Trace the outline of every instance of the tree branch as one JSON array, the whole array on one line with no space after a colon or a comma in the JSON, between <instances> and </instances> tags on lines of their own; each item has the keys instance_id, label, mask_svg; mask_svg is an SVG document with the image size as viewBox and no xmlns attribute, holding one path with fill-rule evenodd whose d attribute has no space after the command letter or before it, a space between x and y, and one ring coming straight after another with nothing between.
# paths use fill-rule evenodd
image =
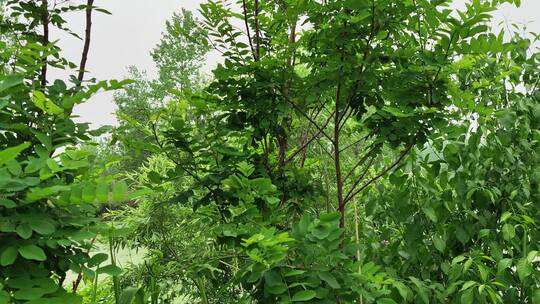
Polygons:
<instances>
[{"instance_id":1,"label":"tree branch","mask_svg":"<svg viewBox=\"0 0 540 304\"><path fill-rule=\"evenodd\" d=\"M249 44L254 60L256 61L258 60L255 51L253 44L251 35L250 30L247 13L246 2L245 0L242 0L243 4L243 9L244 21Z\"/></svg>"},{"instance_id":2,"label":"tree branch","mask_svg":"<svg viewBox=\"0 0 540 304\"><path fill-rule=\"evenodd\" d=\"M289 157L287 159L285 162L287 163L291 161L295 157L303 150L307 148L311 143L314 140L320 136L322 132L322 130L320 127L319 130L308 140ZM324 124L322 128L324 128L328 125L332 118L335 114L335 112L333 112L327 119Z\"/></svg>"},{"instance_id":3,"label":"tree branch","mask_svg":"<svg viewBox=\"0 0 540 304\"><path fill-rule=\"evenodd\" d=\"M260 44L261 42L259 20L258 21L259 7L259 1L257 0L255 0L254 5L254 11L255 27L256 45L256 49L257 61L260 60Z\"/></svg>"},{"instance_id":4,"label":"tree branch","mask_svg":"<svg viewBox=\"0 0 540 304\"><path fill-rule=\"evenodd\" d=\"M370 148L368 152L356 163L346 176L345 175L344 181L348 179L354 172L354 170L364 163L367 159L373 152L376 148L380 147L380 144L375 144L373 143ZM356 185L352 187L356 187Z\"/></svg>"},{"instance_id":5,"label":"tree branch","mask_svg":"<svg viewBox=\"0 0 540 304\"><path fill-rule=\"evenodd\" d=\"M86 15L86 19L85 40L80 63L79 68L77 80L77 88L81 88L84 78L90 45L91 40L92 18L92 13L94 0L87 0Z\"/></svg>"},{"instance_id":6,"label":"tree branch","mask_svg":"<svg viewBox=\"0 0 540 304\"><path fill-rule=\"evenodd\" d=\"M42 20L43 30L42 43L45 48L49 43L49 23L48 4L48 0L42 0L42 6L41 4L42 14ZM40 80L41 87L43 88L46 86L47 82L47 76L48 62L46 54L43 60L43 65L41 69Z\"/></svg>"},{"instance_id":7,"label":"tree branch","mask_svg":"<svg viewBox=\"0 0 540 304\"><path fill-rule=\"evenodd\" d=\"M301 108L292 101L287 98L285 98L301 115L308 119L308 120L312 125L318 129L321 134L322 134L328 139L332 142L333 142L333 140L326 132L325 133L323 128L326 127L327 124L322 128L310 117L305 112L301 110ZM335 110L331 116L335 115Z\"/></svg>"},{"instance_id":8,"label":"tree branch","mask_svg":"<svg viewBox=\"0 0 540 304\"><path fill-rule=\"evenodd\" d=\"M357 190L352 193L345 198L345 203L349 202L349 201L366 188L374 182L383 176L399 164L405 157L410 151L414 145L415 141L413 140L401 153L394 163L393 163L378 174L372 178L361 187Z\"/></svg>"}]
</instances>

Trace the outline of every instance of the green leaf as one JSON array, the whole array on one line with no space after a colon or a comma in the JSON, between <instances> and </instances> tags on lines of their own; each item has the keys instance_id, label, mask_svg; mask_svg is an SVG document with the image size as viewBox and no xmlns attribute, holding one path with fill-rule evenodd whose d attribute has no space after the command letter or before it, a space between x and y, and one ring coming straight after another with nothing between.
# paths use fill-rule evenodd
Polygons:
<instances>
[{"instance_id":1,"label":"green leaf","mask_svg":"<svg viewBox=\"0 0 540 304\"><path fill-rule=\"evenodd\" d=\"M20 153L29 147L30 147L30 143L28 141L17 146L8 148L4 150L0 151L0 166L4 165L5 164L9 161L16 158Z\"/></svg>"},{"instance_id":2,"label":"green leaf","mask_svg":"<svg viewBox=\"0 0 540 304\"><path fill-rule=\"evenodd\" d=\"M44 218L37 219L39 218L33 218L30 222L29 220L29 224L32 229L33 230L42 235L49 235L55 232L56 230L55 226L48 220L47 220L45 216Z\"/></svg>"},{"instance_id":3,"label":"green leaf","mask_svg":"<svg viewBox=\"0 0 540 304\"><path fill-rule=\"evenodd\" d=\"M151 182L155 184L159 184L162 183L162 178L160 174L154 171L151 171L147 173L148 178L150 181Z\"/></svg>"},{"instance_id":4,"label":"green leaf","mask_svg":"<svg viewBox=\"0 0 540 304\"><path fill-rule=\"evenodd\" d=\"M500 221L501 223L506 221L506 220L512 216L512 213L507 211L505 212L501 215Z\"/></svg>"},{"instance_id":5,"label":"green leaf","mask_svg":"<svg viewBox=\"0 0 540 304\"><path fill-rule=\"evenodd\" d=\"M327 283L330 287L334 289L338 289L342 287L340 285L334 276L329 272L319 272L318 274L319 278Z\"/></svg>"},{"instance_id":6,"label":"green leaf","mask_svg":"<svg viewBox=\"0 0 540 304\"><path fill-rule=\"evenodd\" d=\"M446 247L446 242L442 237L438 236L434 236L433 238L433 242L436 249L442 253L443 253Z\"/></svg>"},{"instance_id":7,"label":"green leaf","mask_svg":"<svg viewBox=\"0 0 540 304\"><path fill-rule=\"evenodd\" d=\"M17 248L16 248L12 246L8 247L1 253L0 258L0 265L4 267L7 266L12 265L15 261L18 255L18 253Z\"/></svg>"},{"instance_id":8,"label":"green leaf","mask_svg":"<svg viewBox=\"0 0 540 304\"><path fill-rule=\"evenodd\" d=\"M502 228L503 238L508 241L513 239L515 236L516 235L515 228L513 225L509 224L505 224Z\"/></svg>"},{"instance_id":9,"label":"green leaf","mask_svg":"<svg viewBox=\"0 0 540 304\"><path fill-rule=\"evenodd\" d=\"M115 183L112 190L112 197L113 201L118 202L120 202L124 200L128 190L128 187L125 181L121 181L116 183Z\"/></svg>"},{"instance_id":10,"label":"green leaf","mask_svg":"<svg viewBox=\"0 0 540 304\"><path fill-rule=\"evenodd\" d=\"M409 278L417 288L418 294L423 302L423 303L428 304L429 304L429 297L426 288L422 282L418 279L414 277L409 277Z\"/></svg>"},{"instance_id":11,"label":"green leaf","mask_svg":"<svg viewBox=\"0 0 540 304\"><path fill-rule=\"evenodd\" d=\"M98 182L96 188L96 198L100 203L104 203L108 202L109 188L108 184L106 182L100 181L102 182Z\"/></svg>"},{"instance_id":12,"label":"green leaf","mask_svg":"<svg viewBox=\"0 0 540 304\"><path fill-rule=\"evenodd\" d=\"M117 276L121 274L122 273L122 269L115 265L108 265L100 268L98 268L97 273L100 274L107 274L113 276Z\"/></svg>"},{"instance_id":13,"label":"green leaf","mask_svg":"<svg viewBox=\"0 0 540 304\"><path fill-rule=\"evenodd\" d=\"M517 271L520 281L523 282L532 274L533 270L532 265L526 258L523 258L518 261L517 266Z\"/></svg>"},{"instance_id":14,"label":"green leaf","mask_svg":"<svg viewBox=\"0 0 540 304\"><path fill-rule=\"evenodd\" d=\"M434 209L430 207L425 207L427 208L423 208L423 210L426 215L432 222L436 223L438 220L436 213Z\"/></svg>"},{"instance_id":15,"label":"green leaf","mask_svg":"<svg viewBox=\"0 0 540 304\"><path fill-rule=\"evenodd\" d=\"M540 289L536 289L533 294L532 300L532 304L540 304Z\"/></svg>"},{"instance_id":16,"label":"green leaf","mask_svg":"<svg viewBox=\"0 0 540 304\"><path fill-rule=\"evenodd\" d=\"M501 272L505 270L511 266L512 264L512 259L506 258L502 259L498 262L498 272Z\"/></svg>"},{"instance_id":17,"label":"green leaf","mask_svg":"<svg viewBox=\"0 0 540 304\"><path fill-rule=\"evenodd\" d=\"M461 291L466 290L473 286L477 284L477 282L473 281L469 281L465 282L462 286Z\"/></svg>"},{"instance_id":18,"label":"green leaf","mask_svg":"<svg viewBox=\"0 0 540 304\"><path fill-rule=\"evenodd\" d=\"M461 262L466 259L466 257L462 255L461 255L459 256L458 256L453 259L451 264L454 265Z\"/></svg>"},{"instance_id":19,"label":"green leaf","mask_svg":"<svg viewBox=\"0 0 540 304\"><path fill-rule=\"evenodd\" d=\"M279 295L284 293L287 291L287 287L285 284L275 285L269 285L265 284L264 291L270 293L270 294Z\"/></svg>"},{"instance_id":20,"label":"green leaf","mask_svg":"<svg viewBox=\"0 0 540 304\"><path fill-rule=\"evenodd\" d=\"M461 304L472 304L474 300L474 289L467 289L466 291L462 293L461 298Z\"/></svg>"},{"instance_id":21,"label":"green leaf","mask_svg":"<svg viewBox=\"0 0 540 304\"><path fill-rule=\"evenodd\" d=\"M64 114L64 110L43 94L43 92L38 91L34 91L32 100L36 106L46 113L54 115Z\"/></svg>"},{"instance_id":22,"label":"green leaf","mask_svg":"<svg viewBox=\"0 0 540 304\"><path fill-rule=\"evenodd\" d=\"M317 294L315 291L311 290L304 290L298 292L293 295L292 300L294 302L308 301L314 298Z\"/></svg>"},{"instance_id":23,"label":"green leaf","mask_svg":"<svg viewBox=\"0 0 540 304\"><path fill-rule=\"evenodd\" d=\"M404 302L406 303L409 296L410 290L406 285L399 281L395 281L393 284L395 288L396 288L403 299Z\"/></svg>"},{"instance_id":24,"label":"green leaf","mask_svg":"<svg viewBox=\"0 0 540 304\"><path fill-rule=\"evenodd\" d=\"M397 304L393 299L387 298L382 298L377 300L377 304Z\"/></svg>"},{"instance_id":25,"label":"green leaf","mask_svg":"<svg viewBox=\"0 0 540 304\"><path fill-rule=\"evenodd\" d=\"M32 235L32 230L30 226L26 223L22 223L18 225L15 231L21 238L25 239L29 239Z\"/></svg>"},{"instance_id":26,"label":"green leaf","mask_svg":"<svg viewBox=\"0 0 540 304\"><path fill-rule=\"evenodd\" d=\"M35 245L24 245L18 249L19 252L23 258L30 260L45 261L46 259L46 255L44 251L39 247Z\"/></svg>"},{"instance_id":27,"label":"green leaf","mask_svg":"<svg viewBox=\"0 0 540 304\"><path fill-rule=\"evenodd\" d=\"M306 273L306 271L304 270L295 269L291 270L286 273L285 273L284 277L287 277L300 275Z\"/></svg>"},{"instance_id":28,"label":"green leaf","mask_svg":"<svg viewBox=\"0 0 540 304\"><path fill-rule=\"evenodd\" d=\"M0 206L2 206L9 209L11 208L15 208L17 206L12 200L5 198L0 198Z\"/></svg>"},{"instance_id":29,"label":"green leaf","mask_svg":"<svg viewBox=\"0 0 540 304\"><path fill-rule=\"evenodd\" d=\"M85 185L82 191L82 198L83 202L87 203L91 203L95 200L96 192L94 185L90 184L86 184L88 185Z\"/></svg>"},{"instance_id":30,"label":"green leaf","mask_svg":"<svg viewBox=\"0 0 540 304\"><path fill-rule=\"evenodd\" d=\"M384 106L383 109L385 111L397 117L409 117L414 116L414 113L403 113L400 109L393 107L388 106Z\"/></svg>"},{"instance_id":31,"label":"green leaf","mask_svg":"<svg viewBox=\"0 0 540 304\"><path fill-rule=\"evenodd\" d=\"M457 238L462 244L466 244L469 241L470 237L468 233L463 227L459 226L456 229L455 234Z\"/></svg>"},{"instance_id":32,"label":"green leaf","mask_svg":"<svg viewBox=\"0 0 540 304\"><path fill-rule=\"evenodd\" d=\"M0 93L8 89L16 86L22 84L24 79L22 76L18 75L9 75L0 82Z\"/></svg>"},{"instance_id":33,"label":"green leaf","mask_svg":"<svg viewBox=\"0 0 540 304\"><path fill-rule=\"evenodd\" d=\"M140 288L130 287L128 287L122 291L118 304L131 304L134 300L136 296L137 293L139 292Z\"/></svg>"}]
</instances>

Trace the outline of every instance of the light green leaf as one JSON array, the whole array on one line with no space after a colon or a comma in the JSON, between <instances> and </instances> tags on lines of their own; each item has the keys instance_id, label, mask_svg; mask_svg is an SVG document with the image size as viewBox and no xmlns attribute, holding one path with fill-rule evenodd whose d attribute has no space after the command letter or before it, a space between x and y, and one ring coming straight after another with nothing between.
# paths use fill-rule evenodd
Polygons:
<instances>
[{"instance_id":1,"label":"light green leaf","mask_svg":"<svg viewBox=\"0 0 540 304\"><path fill-rule=\"evenodd\" d=\"M423 208L423 211L426 215L431 221L436 223L438 220L436 213L434 209L430 207L425 207L427 208Z\"/></svg>"},{"instance_id":2,"label":"light green leaf","mask_svg":"<svg viewBox=\"0 0 540 304\"><path fill-rule=\"evenodd\" d=\"M418 279L414 277L409 277L409 278L417 288L418 294L423 302L425 304L429 304L429 297L426 288L422 282Z\"/></svg>"},{"instance_id":3,"label":"light green leaf","mask_svg":"<svg viewBox=\"0 0 540 304\"><path fill-rule=\"evenodd\" d=\"M121 274L122 273L122 269L117 266L113 265L109 265L102 267L98 268L97 273L100 274L107 274L113 276L117 276Z\"/></svg>"},{"instance_id":4,"label":"light green leaf","mask_svg":"<svg viewBox=\"0 0 540 304\"><path fill-rule=\"evenodd\" d=\"M506 221L506 220L512 216L512 213L507 211L503 213L500 219L500 221L501 223Z\"/></svg>"},{"instance_id":5,"label":"light green leaf","mask_svg":"<svg viewBox=\"0 0 540 304\"><path fill-rule=\"evenodd\" d=\"M137 293L139 292L139 288L132 287L128 287L122 291L118 304L131 304L135 298Z\"/></svg>"},{"instance_id":6,"label":"light green leaf","mask_svg":"<svg viewBox=\"0 0 540 304\"><path fill-rule=\"evenodd\" d=\"M118 202L120 202L124 200L128 190L128 187L125 181L121 181L114 184L112 191L112 197L113 201Z\"/></svg>"},{"instance_id":7,"label":"light green leaf","mask_svg":"<svg viewBox=\"0 0 540 304\"><path fill-rule=\"evenodd\" d=\"M472 304L474 300L474 289L469 289L462 293L461 298L461 304Z\"/></svg>"},{"instance_id":8,"label":"light green leaf","mask_svg":"<svg viewBox=\"0 0 540 304\"><path fill-rule=\"evenodd\" d=\"M22 84L24 79L22 76L16 75L9 75L1 81L0 82L0 92L2 92L8 89L16 86Z\"/></svg>"},{"instance_id":9,"label":"light green leaf","mask_svg":"<svg viewBox=\"0 0 540 304\"><path fill-rule=\"evenodd\" d=\"M102 203L108 202L109 188L108 184L106 182L100 181L102 182L98 182L96 188L96 197L99 202Z\"/></svg>"},{"instance_id":10,"label":"light green leaf","mask_svg":"<svg viewBox=\"0 0 540 304\"><path fill-rule=\"evenodd\" d=\"M523 258L518 261L517 266L517 271L520 281L523 282L532 274L533 270L532 266L526 258Z\"/></svg>"},{"instance_id":11,"label":"light green leaf","mask_svg":"<svg viewBox=\"0 0 540 304\"><path fill-rule=\"evenodd\" d=\"M513 239L515 236L516 235L515 228L513 225L509 224L505 224L502 228L503 238L508 241Z\"/></svg>"},{"instance_id":12,"label":"light green leaf","mask_svg":"<svg viewBox=\"0 0 540 304\"><path fill-rule=\"evenodd\" d=\"M4 150L0 151L0 166L4 165L6 163L11 160L16 158L20 153L29 147L30 147L30 143L28 141L17 146L8 148Z\"/></svg>"},{"instance_id":13,"label":"light green leaf","mask_svg":"<svg viewBox=\"0 0 540 304\"><path fill-rule=\"evenodd\" d=\"M88 203L92 203L95 199L96 193L94 185L90 184L86 184L83 189L82 194L82 198L83 202Z\"/></svg>"}]
</instances>

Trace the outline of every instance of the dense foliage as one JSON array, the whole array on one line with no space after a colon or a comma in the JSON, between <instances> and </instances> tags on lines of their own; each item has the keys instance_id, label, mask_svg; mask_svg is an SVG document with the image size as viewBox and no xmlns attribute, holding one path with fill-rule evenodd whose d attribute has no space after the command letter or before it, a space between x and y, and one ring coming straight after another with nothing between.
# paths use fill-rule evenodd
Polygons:
<instances>
[{"instance_id":1,"label":"dense foliage","mask_svg":"<svg viewBox=\"0 0 540 304\"><path fill-rule=\"evenodd\" d=\"M185 10L172 17L158 46L151 53L158 71L158 79L150 79L136 67L130 68L130 83L104 82L83 86L82 78L73 78L72 89L63 82L43 82L43 66L69 64L32 26L44 26L31 12L46 12L25 2L8 2L15 13L1 24L7 30L0 90L2 122L0 172L2 228L0 294L7 302L44 301L70 296L62 288L68 268L86 280L85 288L71 287L88 303L450 303L540 303L539 229L540 207L540 95L538 91L540 54L535 51L536 35L524 36L520 28L493 33L490 26L493 12L503 3L520 6L519 1L472 1L458 11L450 0L254 1L209 1L200 6L201 21ZM100 89L112 90L124 87L114 95L120 125L97 144L90 140L87 125L73 123L70 118L72 108ZM210 49L220 53L223 60L208 78L200 70ZM143 259L118 270L119 254L128 249ZM28 41L15 45L9 41L23 28ZM108 247L110 266L105 254L96 252L100 246ZM91 0L86 6L64 8L96 10ZM110 273L113 279L99 280L99 273ZM26 58L27 54L37 54L29 68ZM95 229L98 222L108 222L106 229ZM55 8L44 14L55 16Z\"/></svg>"}]
</instances>

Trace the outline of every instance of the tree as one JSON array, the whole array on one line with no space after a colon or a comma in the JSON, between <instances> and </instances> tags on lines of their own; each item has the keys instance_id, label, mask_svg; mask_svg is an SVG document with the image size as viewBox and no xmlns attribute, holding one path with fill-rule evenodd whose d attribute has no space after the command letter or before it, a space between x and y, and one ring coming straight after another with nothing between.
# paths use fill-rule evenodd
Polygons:
<instances>
[{"instance_id":1,"label":"tree","mask_svg":"<svg viewBox=\"0 0 540 304\"><path fill-rule=\"evenodd\" d=\"M519 96L508 92L505 83L534 79L535 71L517 77L509 66L525 57L522 49L515 54L510 51L529 44L516 40L505 45L503 37L489 32L490 13L505 1L472 1L462 12L449 9L449 1L367 1L279 2L254 0L240 2L239 10L212 0L201 7L209 44L220 50L226 60L214 72L214 78L204 93L183 95L189 102L186 110L165 111L150 128L140 130L155 136L154 150L168 157L177 166L161 179L190 181L170 201L192 205L195 210L211 208L223 229L212 245L233 252L229 257L205 262L231 278L226 288L240 300L247 297L261 303L300 301L326 303L361 301L387 303L399 301L428 302L430 297L442 301L472 301L477 294L468 290L444 289L443 278L431 276L401 277L409 272L395 263L385 271L374 263L379 243L366 243L360 236L380 235L378 229L387 233L403 226L385 226L384 214L375 222L365 217L353 223L347 220L354 215L352 204L366 202L365 208L374 204L373 191L384 189L388 175L398 179L403 166L412 166L408 159L433 145L443 148L456 133L463 133L463 119L469 115L481 113L483 108L500 109ZM215 285L216 277L209 273L197 286L203 302L209 302L206 287ZM436 208L423 206L421 210L431 221L438 218ZM486 69L500 75L487 80L475 79ZM317 172L317 164L330 167L331 185L327 173ZM354 236L349 232L360 225L367 230ZM485 60L485 66L470 63L478 57ZM198 120L189 119L187 110L199 116ZM327 185L326 192L317 191L322 183ZM441 238L437 236L435 243L442 248ZM478 291L479 298L489 294ZM458 279L452 286L462 286ZM401 256L411 256L404 250Z\"/></svg>"},{"instance_id":2,"label":"tree","mask_svg":"<svg viewBox=\"0 0 540 304\"><path fill-rule=\"evenodd\" d=\"M90 131L87 123L75 123L70 116L74 106L87 100L94 93L100 90L116 90L124 84L117 81L103 82L87 86L83 85L84 72L72 77L73 84L69 85L61 80L50 81L47 74L47 65L68 69L77 67L61 57L60 49L47 38L48 26L57 26L61 28L65 25L60 13L68 11L83 9L89 12L88 27L94 7L89 4L77 7L67 6L49 8L48 1L8 1L7 6L10 18L1 20L1 27L7 34L18 38L17 43L7 44L3 42L0 52L0 216L0 303L81 303L81 298L65 289L63 285L67 271L82 272L96 278L98 273L110 273L119 270L113 266L94 272L90 269L103 263L102 257L89 257L91 240L99 230L94 203L107 201L112 178L101 175L102 170L94 162L95 157L85 149L78 149L77 145L88 140L90 135L97 135L100 131ZM113 197L123 200L125 193L122 187L114 186ZM82 58L86 58L87 47L82 51ZM86 41L91 39L87 30Z\"/></svg>"},{"instance_id":3,"label":"tree","mask_svg":"<svg viewBox=\"0 0 540 304\"><path fill-rule=\"evenodd\" d=\"M192 12L184 9L179 13L173 14L172 18L166 22L166 29L159 43L153 50L151 54L159 72L159 83L165 88L169 89L173 88L181 90L193 90L200 87L202 79L200 69L204 59L209 50L208 46L204 44L198 43L198 41L203 41L206 33L199 25Z\"/></svg>"}]
</instances>

